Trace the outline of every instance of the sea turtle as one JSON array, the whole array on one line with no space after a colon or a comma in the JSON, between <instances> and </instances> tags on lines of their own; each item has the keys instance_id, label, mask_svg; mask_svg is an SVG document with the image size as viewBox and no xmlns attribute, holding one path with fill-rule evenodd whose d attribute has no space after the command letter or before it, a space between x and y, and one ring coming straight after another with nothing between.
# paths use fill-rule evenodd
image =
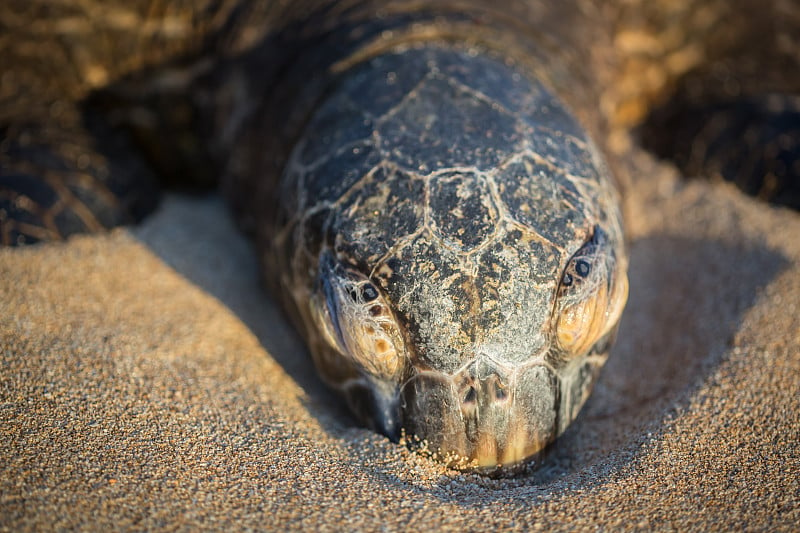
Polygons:
<instances>
[{"instance_id":1,"label":"sea turtle","mask_svg":"<svg viewBox=\"0 0 800 533\"><path fill-rule=\"evenodd\" d=\"M320 376L342 394L359 420L392 438L424 443L432 453L467 469L517 465L536 455L575 419L608 355L627 296L627 262L617 188L625 179L629 127L640 123L655 149L670 147L677 161L727 174L736 132L747 132L753 162L742 183L761 183L772 197L791 197L789 156L797 154L796 140L785 136L797 126L796 73L798 10L791 2L750 3L731 9L726 2L607 2L523 0L434 2L396 1L199 2L10 0L0 8L0 133L0 234L7 245L46 240L138 220L153 208L158 194L153 174L179 185L206 183L218 176L242 227L254 236L267 280L306 340ZM677 142L657 126L665 124L687 136ZM724 119L726 127L704 127ZM659 103L651 121L642 120Z\"/></svg>"}]
</instances>

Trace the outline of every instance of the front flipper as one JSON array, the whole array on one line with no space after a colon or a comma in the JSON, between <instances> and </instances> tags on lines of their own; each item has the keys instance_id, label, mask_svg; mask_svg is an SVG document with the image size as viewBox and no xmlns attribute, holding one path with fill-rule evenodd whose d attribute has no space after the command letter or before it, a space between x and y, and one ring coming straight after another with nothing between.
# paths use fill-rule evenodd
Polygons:
<instances>
[{"instance_id":1,"label":"front flipper","mask_svg":"<svg viewBox=\"0 0 800 533\"><path fill-rule=\"evenodd\" d=\"M672 159L685 176L703 176L732 182L744 192L770 202L800 210L800 96L776 93L769 93L706 103L676 96L666 105L651 115L644 130L643 139L645 146L663 158Z\"/></svg>"},{"instance_id":2,"label":"front flipper","mask_svg":"<svg viewBox=\"0 0 800 533\"><path fill-rule=\"evenodd\" d=\"M59 102L51 106L52 113L45 120L32 117L0 124L0 245L15 245L62 239L76 233L94 232L138 221L155 208L158 200L158 188L152 172L134 152L124 134L113 130L96 117L82 113L70 103Z\"/></svg>"}]
</instances>

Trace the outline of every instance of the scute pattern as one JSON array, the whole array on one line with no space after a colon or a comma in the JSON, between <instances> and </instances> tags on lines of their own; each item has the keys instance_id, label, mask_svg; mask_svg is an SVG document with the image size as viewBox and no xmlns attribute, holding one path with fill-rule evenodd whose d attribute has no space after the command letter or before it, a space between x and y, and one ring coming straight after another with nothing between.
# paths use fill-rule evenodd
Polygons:
<instances>
[{"instance_id":1,"label":"scute pattern","mask_svg":"<svg viewBox=\"0 0 800 533\"><path fill-rule=\"evenodd\" d=\"M399 165L422 172L451 168L455 165L466 166L481 170L490 170L519 148L523 138L513 122L502 116L503 111L488 101L475 97L474 93L437 74L429 74L393 111L381 120L380 128L381 148ZM456 139L451 133L455 131L461 132Z\"/></svg>"},{"instance_id":2,"label":"scute pattern","mask_svg":"<svg viewBox=\"0 0 800 533\"><path fill-rule=\"evenodd\" d=\"M512 115L522 114L523 119L529 110L541 105L550 99L547 93L543 88L526 77L518 74L509 77L497 67L497 60L481 55L475 55L472 59L470 67L465 67L462 54L450 53L438 57L434 68L440 73L464 87L469 87L483 95L492 106ZM477 77L473 74L478 69L484 72L483 76Z\"/></svg>"},{"instance_id":3,"label":"scute pattern","mask_svg":"<svg viewBox=\"0 0 800 533\"><path fill-rule=\"evenodd\" d=\"M375 120L389 114L395 106L410 94L430 72L420 64L423 58L413 58L408 61L397 61L397 57L389 56L378 56L370 61L368 67L361 69L346 80L337 93L337 98L353 98L358 96L358 106L365 115Z\"/></svg>"},{"instance_id":4,"label":"scute pattern","mask_svg":"<svg viewBox=\"0 0 800 533\"><path fill-rule=\"evenodd\" d=\"M423 367L452 373L473 356L459 352L457 347L471 344L474 340L474 330L465 327L464 322L474 303L469 298L469 285L457 253L440 245L426 230L407 244L397 249L376 271L375 275L382 288L393 300L405 322L407 330L417 342L418 349L415 362ZM443 316L453 320L448 323L443 322Z\"/></svg>"},{"instance_id":5,"label":"scute pattern","mask_svg":"<svg viewBox=\"0 0 800 533\"><path fill-rule=\"evenodd\" d=\"M442 240L443 244L465 252L471 251L493 237L497 230L498 222L498 214L487 185L484 180L474 173L449 172L432 177L429 184L430 196L428 217L433 232Z\"/></svg>"},{"instance_id":6,"label":"scute pattern","mask_svg":"<svg viewBox=\"0 0 800 533\"><path fill-rule=\"evenodd\" d=\"M335 98L326 102L308 126L316 132L315 142L305 144L299 149L300 164L310 166L322 158L326 158L333 152L360 141L364 141L370 137L374 129L372 122L360 109L356 108L352 102L343 98ZM348 124L349 128L340 128L341 123Z\"/></svg>"},{"instance_id":7,"label":"scute pattern","mask_svg":"<svg viewBox=\"0 0 800 533\"><path fill-rule=\"evenodd\" d=\"M600 179L592 154L585 143L570 135L564 135L560 130L549 132L543 132L530 138L532 144L531 149L533 153L542 158L553 167L561 169L569 175L595 181Z\"/></svg>"},{"instance_id":8,"label":"scute pattern","mask_svg":"<svg viewBox=\"0 0 800 533\"><path fill-rule=\"evenodd\" d=\"M503 346L503 352L495 350L494 359L510 364L519 364L532 359L532 354L540 353L548 341L549 330L546 322L525 319L540 312L551 304L550 296L556 288L557 280L549 274L559 270L561 263L561 254L558 249L511 226L506 228L504 236L483 252L477 261L476 287L481 295L481 321L489 333L484 341L487 346ZM526 341L518 344L508 342L509 335ZM509 274L516 268L520 269L515 275Z\"/></svg>"},{"instance_id":9,"label":"scute pattern","mask_svg":"<svg viewBox=\"0 0 800 533\"><path fill-rule=\"evenodd\" d=\"M525 227L534 227L543 238L555 245L564 248L574 237L574 233L587 227L587 215L593 208L589 206L597 198L587 197L578 190L575 181L569 179L561 169L543 161L535 155L527 153L520 158L513 160L497 173L496 180L499 194L511 217Z\"/></svg>"},{"instance_id":10,"label":"scute pattern","mask_svg":"<svg viewBox=\"0 0 800 533\"><path fill-rule=\"evenodd\" d=\"M362 144L349 145L338 151L331 157L322 160L316 165L307 170L300 182L300 190L303 195L312 200L317 199L340 199L346 191L362 178L364 174L364 169L371 169L380 162L380 155L373 145L366 143Z\"/></svg>"},{"instance_id":11,"label":"scute pattern","mask_svg":"<svg viewBox=\"0 0 800 533\"><path fill-rule=\"evenodd\" d=\"M399 169L379 165L373 172L367 174L342 202L332 223L337 230L335 246L336 252L342 257L362 257L369 264L375 263L402 239L415 232L423 224L425 199L425 181L414 177ZM365 219L371 219L374 223L367 225L360 223Z\"/></svg>"}]
</instances>

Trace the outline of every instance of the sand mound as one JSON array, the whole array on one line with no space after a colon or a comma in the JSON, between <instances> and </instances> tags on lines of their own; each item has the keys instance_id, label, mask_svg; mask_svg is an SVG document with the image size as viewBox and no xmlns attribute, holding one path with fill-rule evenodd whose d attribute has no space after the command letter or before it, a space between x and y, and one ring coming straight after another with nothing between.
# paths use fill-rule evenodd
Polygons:
<instances>
[{"instance_id":1,"label":"sand mound","mask_svg":"<svg viewBox=\"0 0 800 533\"><path fill-rule=\"evenodd\" d=\"M160 211L140 228L71 239L68 243L0 251L0 529L212 529L279 528L327 530L443 528L482 530L493 528L794 529L800 520L800 217L795 212L768 207L725 186L677 181L666 171L661 178L642 179L628 191L626 205L631 254L631 295L616 349L588 406L539 467L509 480L460 475L356 426L315 376L301 343L259 286L254 252L232 225L220 200L168 197Z\"/></svg>"}]
</instances>

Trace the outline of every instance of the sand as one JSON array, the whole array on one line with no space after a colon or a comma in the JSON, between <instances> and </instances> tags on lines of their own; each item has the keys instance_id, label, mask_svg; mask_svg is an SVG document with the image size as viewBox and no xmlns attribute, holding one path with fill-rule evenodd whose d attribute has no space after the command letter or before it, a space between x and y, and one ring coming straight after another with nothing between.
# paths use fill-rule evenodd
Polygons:
<instances>
[{"instance_id":1,"label":"sand","mask_svg":"<svg viewBox=\"0 0 800 533\"><path fill-rule=\"evenodd\" d=\"M259 285L254 251L233 226L220 198L167 197L157 214L140 226L101 235L76 237L62 244L0 250L0 531L81 529L184 530L276 529L309 530L487 529L792 530L800 521L800 214L748 199L727 185L682 181L650 160L626 193L625 207L631 252L631 295L614 353L581 416L538 466L512 478L492 479L455 472L357 426L315 376L305 349Z\"/></svg>"}]
</instances>

